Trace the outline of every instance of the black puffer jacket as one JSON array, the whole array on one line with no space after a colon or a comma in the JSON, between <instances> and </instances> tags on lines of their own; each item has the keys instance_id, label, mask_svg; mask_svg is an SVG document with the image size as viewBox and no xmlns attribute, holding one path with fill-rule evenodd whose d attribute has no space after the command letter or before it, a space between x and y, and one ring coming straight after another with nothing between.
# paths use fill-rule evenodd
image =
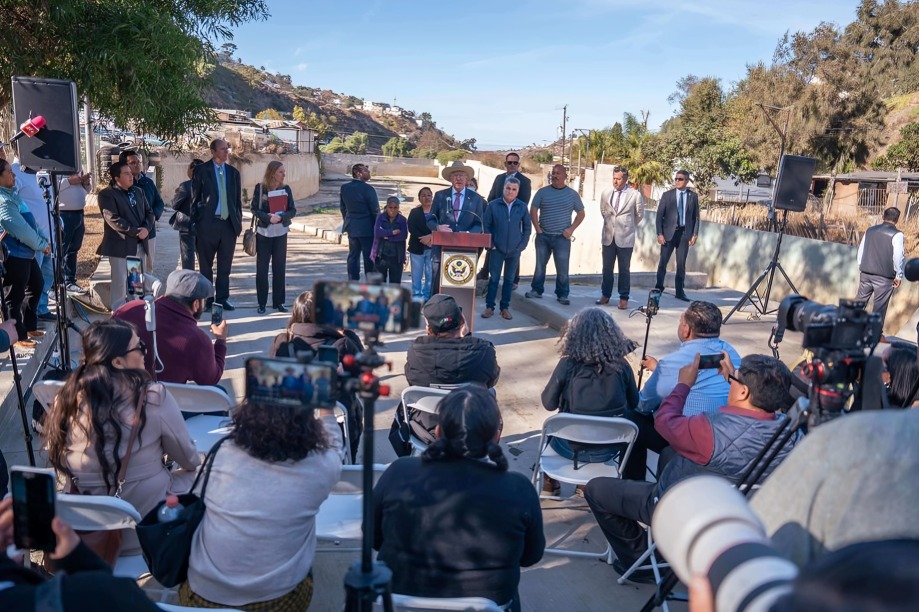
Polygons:
<instances>
[{"instance_id":1,"label":"black puffer jacket","mask_svg":"<svg viewBox=\"0 0 919 612\"><path fill-rule=\"evenodd\" d=\"M270 355L274 357L283 343L299 338L307 343L316 352L321 345L333 346L339 351L339 361L346 355L355 355L364 349L360 340L351 330L341 330L331 327L318 325L311 323L295 323L288 330L277 335L274 340Z\"/></svg>"}]
</instances>

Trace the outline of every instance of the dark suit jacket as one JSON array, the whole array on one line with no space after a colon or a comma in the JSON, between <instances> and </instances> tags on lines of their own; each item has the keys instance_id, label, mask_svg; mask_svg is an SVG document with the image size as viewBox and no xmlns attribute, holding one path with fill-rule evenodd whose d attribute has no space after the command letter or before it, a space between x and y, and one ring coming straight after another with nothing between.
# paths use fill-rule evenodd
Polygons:
<instances>
[{"instance_id":1,"label":"dark suit jacket","mask_svg":"<svg viewBox=\"0 0 919 612\"><path fill-rule=\"evenodd\" d=\"M460 213L458 221L454 221L452 199L453 187L435 193L432 206L432 211L436 218L436 223L440 225L449 225L454 232L481 232L485 205L484 198L467 186L463 200L463 207Z\"/></svg>"},{"instance_id":2,"label":"dark suit jacket","mask_svg":"<svg viewBox=\"0 0 919 612\"><path fill-rule=\"evenodd\" d=\"M355 179L343 185L340 190L340 209L343 220L343 227L342 232L354 237L372 237L374 233L374 223L381 211L378 197L374 188L362 180Z\"/></svg>"},{"instance_id":3,"label":"dark suit jacket","mask_svg":"<svg viewBox=\"0 0 919 612\"><path fill-rule=\"evenodd\" d=\"M191 223L191 200L192 196L191 189L192 182L190 179L181 183L176 189L171 206L175 212L169 221L171 226L176 230L185 233L193 233L193 227Z\"/></svg>"},{"instance_id":4,"label":"dark suit jacket","mask_svg":"<svg viewBox=\"0 0 919 612\"><path fill-rule=\"evenodd\" d=\"M263 195L262 191L263 185L259 183L253 188L253 198L251 204L251 211L257 217L259 226L265 228L269 227L271 215L268 201L267 190ZM281 224L286 227L290 225L294 216L296 215L296 209L292 191L289 186L285 185L280 189L287 192L287 205L285 210L280 214L281 220Z\"/></svg>"},{"instance_id":5,"label":"dark suit jacket","mask_svg":"<svg viewBox=\"0 0 919 612\"><path fill-rule=\"evenodd\" d=\"M516 173L516 177L520 182L520 186L517 198L529 206L531 195L531 181L521 173ZM503 193L504 183L507 177L508 173L505 172L497 176L488 195L487 202L503 197Z\"/></svg>"},{"instance_id":6,"label":"dark suit jacket","mask_svg":"<svg viewBox=\"0 0 919 612\"><path fill-rule=\"evenodd\" d=\"M135 196L136 206L131 206L127 192L115 186L111 186L99 192L98 203L105 222L102 241L97 249L97 254L104 256L123 258L136 255L138 242L142 242L145 252L147 251L147 239L141 241L136 237L140 229L145 228L150 232L155 224L154 214L142 190L135 186L131 188Z\"/></svg>"},{"instance_id":7,"label":"dark suit jacket","mask_svg":"<svg viewBox=\"0 0 919 612\"><path fill-rule=\"evenodd\" d=\"M192 180L192 187L191 216L195 227L207 216L214 216L219 203L219 196L216 172L214 161L211 160L200 165L195 169ZM239 172L229 164L225 164L226 182L226 193L228 208L228 217L231 222L237 237L242 231L242 212L241 181Z\"/></svg>"},{"instance_id":8,"label":"dark suit jacket","mask_svg":"<svg viewBox=\"0 0 919 612\"><path fill-rule=\"evenodd\" d=\"M656 219L656 229L657 235L663 235L666 241L671 241L678 224L677 189L671 189L663 194L658 204ZM698 195L687 189L685 201L685 228L684 235L688 239L698 235L700 221Z\"/></svg>"}]
</instances>

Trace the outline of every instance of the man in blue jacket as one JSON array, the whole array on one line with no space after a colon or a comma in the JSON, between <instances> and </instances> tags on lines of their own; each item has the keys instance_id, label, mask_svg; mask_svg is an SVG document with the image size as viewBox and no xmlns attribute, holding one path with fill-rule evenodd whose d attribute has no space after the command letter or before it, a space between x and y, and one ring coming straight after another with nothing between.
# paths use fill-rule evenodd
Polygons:
<instances>
[{"instance_id":1,"label":"man in blue jacket","mask_svg":"<svg viewBox=\"0 0 919 612\"><path fill-rule=\"evenodd\" d=\"M371 253L374 237L374 223L380 212L379 199L374 188L367 184L371 176L369 167L363 164L355 164L352 168L353 180L343 185L340 190L340 209L343 220L342 233L348 233L349 252L347 259L347 268L349 280L360 281L361 260L363 260L365 276L374 270L371 258Z\"/></svg>"},{"instance_id":2,"label":"man in blue jacket","mask_svg":"<svg viewBox=\"0 0 919 612\"><path fill-rule=\"evenodd\" d=\"M489 282L486 297L486 308L482 315L483 319L493 316L496 296L503 265L504 275L500 305L500 313L503 319L513 319L509 309L515 275L519 266L520 255L523 249L527 247L531 229L531 221L526 203L517 198L521 183L516 177L506 178L503 191L503 197L489 202L484 215L484 232L492 234L492 248L489 254Z\"/></svg>"}]
</instances>

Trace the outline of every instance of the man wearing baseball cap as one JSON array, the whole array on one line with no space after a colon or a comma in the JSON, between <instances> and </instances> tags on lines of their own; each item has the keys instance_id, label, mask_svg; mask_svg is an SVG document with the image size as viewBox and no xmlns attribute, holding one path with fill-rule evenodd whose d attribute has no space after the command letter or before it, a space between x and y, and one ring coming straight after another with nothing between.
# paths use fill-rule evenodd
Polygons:
<instances>
[{"instance_id":1,"label":"man wearing baseball cap","mask_svg":"<svg viewBox=\"0 0 919 612\"><path fill-rule=\"evenodd\" d=\"M211 324L211 331L215 337L213 343L205 331L198 327L198 322L205 311L207 302L214 294L213 284L195 270L179 269L170 273L167 279L165 295L155 301L156 343L146 327L143 300L133 300L118 308L113 314L113 318L133 323L141 340L149 349L145 357L145 367L159 382L184 383L191 381L200 385L217 385L223 374L227 349L226 341L228 330L226 319L216 326Z\"/></svg>"}]
</instances>

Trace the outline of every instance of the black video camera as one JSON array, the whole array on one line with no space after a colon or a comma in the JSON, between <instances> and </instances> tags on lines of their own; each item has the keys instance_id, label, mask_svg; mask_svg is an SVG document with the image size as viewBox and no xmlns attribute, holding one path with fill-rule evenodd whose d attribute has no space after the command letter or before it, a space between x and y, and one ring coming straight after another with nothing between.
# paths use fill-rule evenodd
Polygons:
<instances>
[{"instance_id":1,"label":"black video camera","mask_svg":"<svg viewBox=\"0 0 919 612\"><path fill-rule=\"evenodd\" d=\"M802 347L809 349L820 349L842 351L861 351L874 348L880 340L882 329L881 317L877 314L869 314L865 309L867 302L840 298L839 307L819 304L799 295L789 295L780 304L777 319L778 328L776 334L778 343L786 328L803 333Z\"/></svg>"}]
</instances>

